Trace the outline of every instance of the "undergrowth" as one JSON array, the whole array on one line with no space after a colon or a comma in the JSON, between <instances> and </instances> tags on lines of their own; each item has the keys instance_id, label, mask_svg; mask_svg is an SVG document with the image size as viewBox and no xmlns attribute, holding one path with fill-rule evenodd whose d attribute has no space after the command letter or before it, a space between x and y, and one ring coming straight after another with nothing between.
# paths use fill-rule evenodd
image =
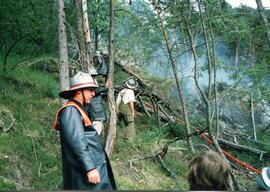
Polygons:
<instances>
[{"instance_id":1,"label":"undergrowth","mask_svg":"<svg viewBox=\"0 0 270 192\"><path fill-rule=\"evenodd\" d=\"M62 189L62 176L60 143L58 133L52 130L52 125L56 111L60 105L58 97L58 80L57 75L46 68L40 67L28 67L24 66L0 76L0 109L6 109L5 113L0 113L1 117L0 119L4 121L2 126L6 127L11 124L10 115L14 117L15 121L9 130L5 133L1 128L0 137L0 190L14 189L47 190L58 190ZM166 169L155 155L167 142L173 138L186 135L185 126L173 123L167 124L161 121L159 125L154 115L149 117L139 112L136 117L136 125L137 137L132 141L125 141L123 137L125 130L122 124L118 121L117 128L117 137L113 156L111 158L111 162L119 190L188 190L189 187L186 178L188 171L188 162L194 156L189 153L185 140L180 140L170 145L166 154L162 159L163 163L170 171ZM239 175L236 176L240 183L248 189L255 189L255 184L254 177L250 179ZM115 77L116 85L120 86L123 81L129 76L117 67ZM250 157L248 154L241 154L233 152L234 155L251 163L257 163L258 159ZM198 135L193 138L196 149L206 144ZM193 118L191 121L192 126L199 128L205 121ZM270 138L263 134L259 135L265 141ZM258 167L268 164L266 162L259 162ZM55 63L51 62L48 66L54 67Z\"/></svg>"}]
</instances>

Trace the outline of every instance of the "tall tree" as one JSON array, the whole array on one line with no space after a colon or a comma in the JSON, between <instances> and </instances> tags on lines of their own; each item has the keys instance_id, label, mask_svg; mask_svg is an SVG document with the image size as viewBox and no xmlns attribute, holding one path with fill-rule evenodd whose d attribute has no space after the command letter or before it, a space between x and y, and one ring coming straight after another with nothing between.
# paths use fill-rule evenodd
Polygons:
<instances>
[{"instance_id":1,"label":"tall tree","mask_svg":"<svg viewBox=\"0 0 270 192\"><path fill-rule=\"evenodd\" d=\"M264 8L261 0L256 0L257 6L257 8L264 23L266 29L266 33L269 49L270 47L270 27L268 19L265 13L264 12Z\"/></svg>"},{"instance_id":2,"label":"tall tree","mask_svg":"<svg viewBox=\"0 0 270 192\"><path fill-rule=\"evenodd\" d=\"M113 81L114 77L113 78L114 68L114 40L115 20L115 15L114 11L115 11L114 5L115 7L114 0L110 0L110 26L109 45L109 64L108 79L106 80L110 80L112 82L112 86L109 88L108 93L108 99L110 115L109 122L109 127L108 134L107 136L105 149L108 155L112 155L114 146L116 135L116 106L115 101Z\"/></svg>"},{"instance_id":3,"label":"tall tree","mask_svg":"<svg viewBox=\"0 0 270 192\"><path fill-rule=\"evenodd\" d=\"M60 68L59 72L60 86L60 91L68 90L67 89L69 84L68 77L69 79L68 60L68 56L67 41L66 28L65 24L66 20L65 11L64 0L58 0L58 8L59 28L59 60ZM64 103L64 99L60 99L62 105Z\"/></svg>"},{"instance_id":4,"label":"tall tree","mask_svg":"<svg viewBox=\"0 0 270 192\"><path fill-rule=\"evenodd\" d=\"M83 71L87 72L87 71L89 67L93 67L93 61L91 51L91 38L89 24L88 19L87 6L87 2L86 0L82 0L82 17L83 23L82 21L84 34L85 40L85 54L86 60L85 58L86 63L83 64Z\"/></svg>"},{"instance_id":5,"label":"tall tree","mask_svg":"<svg viewBox=\"0 0 270 192\"><path fill-rule=\"evenodd\" d=\"M173 57L172 51L172 47L173 47L170 43L167 32L166 31L164 25L164 21L161 15L161 10L162 10L159 4L154 0L150 1L154 7L157 12L157 16L158 16L160 22L160 26L161 30L166 46L169 57L170 63L171 63L174 74L175 79L178 93L179 95L182 108L182 111L185 119L186 127L187 134L191 134L189 119L188 117L186 104L185 100L183 96L182 86L180 83L180 82L179 76L177 72L177 67L175 61ZM191 138L189 137L187 140L188 146L191 152L194 153L195 153Z\"/></svg>"},{"instance_id":6,"label":"tall tree","mask_svg":"<svg viewBox=\"0 0 270 192\"><path fill-rule=\"evenodd\" d=\"M80 0L73 0L75 8L76 16L76 31L77 33L76 38L78 46L79 58L79 63L83 66L84 63L87 63L86 59L85 48L83 32L82 15L82 1Z\"/></svg>"}]
</instances>

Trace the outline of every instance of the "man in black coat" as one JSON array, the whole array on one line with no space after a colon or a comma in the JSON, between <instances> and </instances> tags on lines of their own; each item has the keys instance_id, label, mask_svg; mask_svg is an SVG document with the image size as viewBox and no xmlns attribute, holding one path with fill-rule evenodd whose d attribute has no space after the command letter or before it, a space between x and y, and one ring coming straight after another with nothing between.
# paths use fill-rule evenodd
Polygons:
<instances>
[{"instance_id":1,"label":"man in black coat","mask_svg":"<svg viewBox=\"0 0 270 192\"><path fill-rule=\"evenodd\" d=\"M104 150L97 132L93 126L84 108L84 105L90 103L91 99L95 95L94 88L99 86L89 74L80 72L70 79L70 89L66 91L62 91L59 96L65 99L69 99L67 103L62 106L57 112L54 124L54 128L60 132L61 147L62 151L63 169L64 189L67 190L111 190L116 189L115 182L109 160Z\"/></svg>"},{"instance_id":2,"label":"man in black coat","mask_svg":"<svg viewBox=\"0 0 270 192\"><path fill-rule=\"evenodd\" d=\"M94 95L90 103L86 105L86 109L93 123L93 125L97 131L99 135L103 132L104 127L104 123L107 119L107 118L104 105L104 97L107 95L108 87L112 86L111 85L111 81L107 81L104 86L101 86L94 88L95 92L95 97ZM88 71L91 76L92 76L95 81L97 79L95 78L99 75L97 71L94 67L90 67Z\"/></svg>"}]
</instances>

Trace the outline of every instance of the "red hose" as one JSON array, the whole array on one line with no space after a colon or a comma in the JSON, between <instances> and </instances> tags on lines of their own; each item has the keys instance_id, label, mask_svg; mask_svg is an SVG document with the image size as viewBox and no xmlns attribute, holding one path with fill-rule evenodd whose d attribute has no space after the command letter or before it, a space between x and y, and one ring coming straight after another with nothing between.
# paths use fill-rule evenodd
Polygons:
<instances>
[{"instance_id":1,"label":"red hose","mask_svg":"<svg viewBox=\"0 0 270 192\"><path fill-rule=\"evenodd\" d=\"M242 161L241 161L226 151L222 149L222 152L229 158L239 164L253 171L258 174L261 174L261 171L246 163ZM200 136L205 139L208 143L208 144L212 145L213 144L211 140L203 133L201 133ZM198 131L200 130L196 129L197 132L200 132Z\"/></svg>"},{"instance_id":2,"label":"red hose","mask_svg":"<svg viewBox=\"0 0 270 192\"><path fill-rule=\"evenodd\" d=\"M258 174L261 174L261 171L246 163L238 159L232 155L228 152L222 149L222 151L224 154L225 155L232 160L241 165L245 167ZM201 133L200 136L210 145L214 144L213 143L204 133ZM181 120L182 119L175 118L179 123L180 121L180 123L185 125L186 124L185 121ZM147 106L153 109L154 107L150 104L146 102L144 102ZM194 129L198 132L201 132L197 129Z\"/></svg>"},{"instance_id":3,"label":"red hose","mask_svg":"<svg viewBox=\"0 0 270 192\"><path fill-rule=\"evenodd\" d=\"M241 165L249 169L258 174L261 174L261 171L246 163L238 159L232 155L228 152L222 149L221 149L224 154L225 155L232 160ZM200 136L205 140L206 140L209 145L211 145L214 143L203 133L201 133ZM198 132L201 132L197 129L194 129Z\"/></svg>"}]
</instances>

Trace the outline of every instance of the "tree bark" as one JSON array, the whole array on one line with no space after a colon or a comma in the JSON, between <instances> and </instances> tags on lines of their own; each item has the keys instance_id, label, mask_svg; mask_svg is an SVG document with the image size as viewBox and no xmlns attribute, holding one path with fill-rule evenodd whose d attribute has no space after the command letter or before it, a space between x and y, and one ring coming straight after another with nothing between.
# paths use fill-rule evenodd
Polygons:
<instances>
[{"instance_id":1,"label":"tree bark","mask_svg":"<svg viewBox=\"0 0 270 192\"><path fill-rule=\"evenodd\" d=\"M60 92L68 89L69 85L69 79L68 58L67 41L66 30L65 21L66 23L65 12L64 0L58 0L58 8L59 28L59 63L60 67L59 74ZM61 105L62 104L66 101L65 100L61 98L60 101Z\"/></svg>"},{"instance_id":2,"label":"tree bark","mask_svg":"<svg viewBox=\"0 0 270 192\"><path fill-rule=\"evenodd\" d=\"M82 68L83 68L83 64L87 62L86 59L85 46L84 42L84 38L83 34L84 34L83 30L82 17L82 1L80 0L74 0L75 9L76 15L76 26L77 36L76 34L78 47L79 57L79 63L80 63Z\"/></svg>"},{"instance_id":3,"label":"tree bark","mask_svg":"<svg viewBox=\"0 0 270 192\"><path fill-rule=\"evenodd\" d=\"M258 12L259 12L262 19L264 23L266 30L266 35L269 48L270 48L270 27L268 19L264 11L264 8L261 0L256 0Z\"/></svg>"},{"instance_id":4,"label":"tree bark","mask_svg":"<svg viewBox=\"0 0 270 192\"><path fill-rule=\"evenodd\" d=\"M240 39L238 39L236 43L235 51L235 55L234 66L238 66L239 58L239 53Z\"/></svg>"},{"instance_id":5,"label":"tree bark","mask_svg":"<svg viewBox=\"0 0 270 192\"><path fill-rule=\"evenodd\" d=\"M201 7L201 3L200 0L197 0L199 11L199 13L201 21L204 37L205 44L206 48L207 59L208 65L207 70L208 68L208 98L210 98L211 94L212 90L211 92L212 84L212 65L210 51L208 37L207 31L204 20L202 13Z\"/></svg>"},{"instance_id":6,"label":"tree bark","mask_svg":"<svg viewBox=\"0 0 270 192\"><path fill-rule=\"evenodd\" d=\"M217 72L216 57L215 40L214 32L212 26L210 19L210 17L208 13L208 9L206 5L205 7L205 11L207 15L207 19L210 32L210 36L211 42L210 40L211 54L212 63L213 67L214 77L213 81L214 85L214 96L215 114L215 120L216 134L216 138L218 138L220 133L219 132L219 123L218 125L219 119L219 108L218 99L217 82Z\"/></svg>"},{"instance_id":7,"label":"tree bark","mask_svg":"<svg viewBox=\"0 0 270 192\"><path fill-rule=\"evenodd\" d=\"M140 96L138 96L138 99L143 109L149 118L150 116L151 118L151 116L148 111L143 102Z\"/></svg>"},{"instance_id":8,"label":"tree bark","mask_svg":"<svg viewBox=\"0 0 270 192\"><path fill-rule=\"evenodd\" d=\"M91 38L89 24L88 19L87 6L87 2L86 0L82 0L82 20L84 34L85 46L85 58L86 63L83 64L83 70L84 72L88 72L88 68L90 67L94 67L93 62L92 56L91 53Z\"/></svg>"},{"instance_id":9,"label":"tree bark","mask_svg":"<svg viewBox=\"0 0 270 192\"><path fill-rule=\"evenodd\" d=\"M99 47L99 41L101 38L100 39L101 33L100 34L99 29L96 24L94 32L95 34L95 42L94 40L95 47L95 51L98 51ZM99 12L96 13L95 11L94 15L94 19L97 20L98 20L99 16ZM95 0L96 7L97 5L98 7L99 1L100 0Z\"/></svg>"},{"instance_id":10,"label":"tree bark","mask_svg":"<svg viewBox=\"0 0 270 192\"><path fill-rule=\"evenodd\" d=\"M116 106L115 101L113 81L114 77L113 78L114 68L114 33L115 25L114 0L110 0L110 27L109 46L109 61L108 76L108 80L111 80L112 84L112 85L108 90L108 101L110 114L109 121L109 128L107 137L106 142L105 149L108 155L110 155L113 153L114 143L115 145L116 131Z\"/></svg>"},{"instance_id":11,"label":"tree bark","mask_svg":"<svg viewBox=\"0 0 270 192\"><path fill-rule=\"evenodd\" d=\"M218 142L223 145L233 148L240 151L247 152L258 155L264 154L268 156L269 158L270 154L265 151L260 150L250 147L249 147L242 145L237 144L227 141L223 139L218 139Z\"/></svg>"},{"instance_id":12,"label":"tree bark","mask_svg":"<svg viewBox=\"0 0 270 192\"><path fill-rule=\"evenodd\" d=\"M256 127L255 123L254 112L253 99L251 93L250 95L250 107L251 113L250 111L251 118L253 129L253 136L255 141L257 141Z\"/></svg>"}]
</instances>

